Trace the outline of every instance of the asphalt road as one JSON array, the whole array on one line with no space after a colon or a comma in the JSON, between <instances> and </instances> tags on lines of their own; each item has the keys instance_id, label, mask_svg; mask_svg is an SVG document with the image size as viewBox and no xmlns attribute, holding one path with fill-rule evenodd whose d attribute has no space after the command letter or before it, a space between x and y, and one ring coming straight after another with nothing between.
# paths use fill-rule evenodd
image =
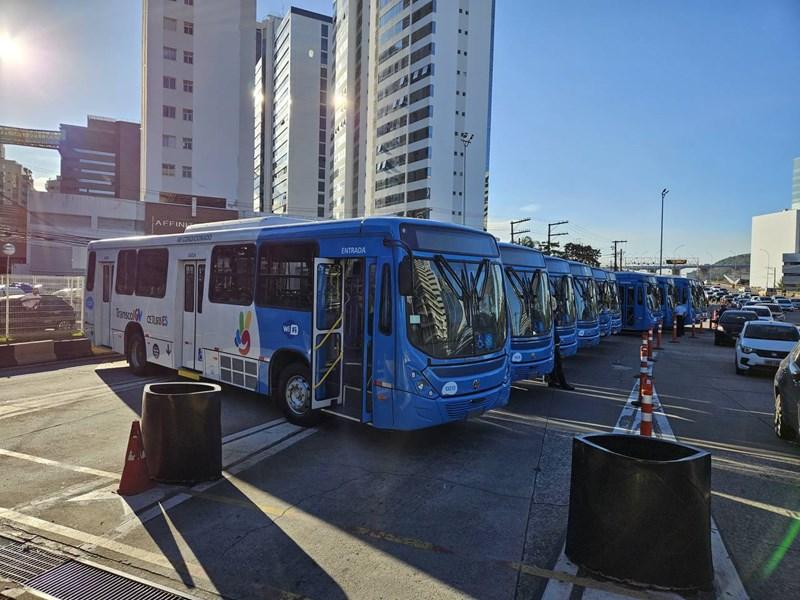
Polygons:
<instances>
[{"instance_id":1,"label":"asphalt road","mask_svg":"<svg viewBox=\"0 0 800 600\"><path fill-rule=\"evenodd\" d=\"M163 370L144 380L130 375L122 362L91 361L0 371L0 535L34 537L36 544L57 548L199 597L425 598L539 598L563 548L567 517L571 438L578 433L612 430L629 395L638 367L638 338L617 336L567 362L566 371L576 391L553 390L533 381L515 384L510 405L474 420L412 433L387 432L332 418L308 431L287 424L268 399L230 388L224 390L223 420L225 479L196 487L162 486L126 500L115 494L131 421L139 415L143 382L176 378ZM713 514L749 594L754 598L800 597L800 552L794 539L800 519L800 453L796 445L777 440L771 430L771 378L735 376L732 349L715 347L707 334L665 346L656 365L656 387L676 436L713 452Z\"/></svg>"}]
</instances>

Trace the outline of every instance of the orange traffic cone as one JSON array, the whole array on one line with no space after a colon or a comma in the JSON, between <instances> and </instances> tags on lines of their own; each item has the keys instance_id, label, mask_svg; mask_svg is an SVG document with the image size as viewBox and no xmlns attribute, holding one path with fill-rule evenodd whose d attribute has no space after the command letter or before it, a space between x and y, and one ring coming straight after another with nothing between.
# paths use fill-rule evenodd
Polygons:
<instances>
[{"instance_id":1,"label":"orange traffic cone","mask_svg":"<svg viewBox=\"0 0 800 600\"><path fill-rule=\"evenodd\" d=\"M132 424L127 448L125 458L125 462L121 479L118 491L119 495L135 495L153 487L154 483L150 480L146 462L141 430L139 421L133 421Z\"/></svg>"}]
</instances>

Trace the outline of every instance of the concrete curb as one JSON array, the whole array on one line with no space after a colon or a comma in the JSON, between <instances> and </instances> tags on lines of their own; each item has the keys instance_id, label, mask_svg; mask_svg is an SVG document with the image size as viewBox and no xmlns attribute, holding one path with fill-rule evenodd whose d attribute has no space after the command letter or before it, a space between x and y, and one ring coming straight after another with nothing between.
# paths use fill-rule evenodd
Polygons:
<instances>
[{"instance_id":1,"label":"concrete curb","mask_svg":"<svg viewBox=\"0 0 800 600\"><path fill-rule=\"evenodd\" d=\"M29 365L57 361L83 358L95 356L90 341L84 337L79 339L53 340L26 342L0 346L0 368Z\"/></svg>"}]
</instances>

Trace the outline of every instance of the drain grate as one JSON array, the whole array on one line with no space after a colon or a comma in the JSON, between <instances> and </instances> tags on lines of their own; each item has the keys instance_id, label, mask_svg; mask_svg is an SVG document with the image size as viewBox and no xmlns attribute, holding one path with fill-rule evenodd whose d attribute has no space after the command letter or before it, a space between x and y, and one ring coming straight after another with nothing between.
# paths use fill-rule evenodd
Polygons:
<instances>
[{"instance_id":1,"label":"drain grate","mask_svg":"<svg viewBox=\"0 0 800 600\"><path fill-rule=\"evenodd\" d=\"M3 539L0 543L0 575L17 583L23 584L32 579L52 569L64 564L67 560L58 556L12 540Z\"/></svg>"},{"instance_id":2,"label":"drain grate","mask_svg":"<svg viewBox=\"0 0 800 600\"><path fill-rule=\"evenodd\" d=\"M27 586L61 600L84 600L88 598L92 600L184 600L187 598L169 591L79 562L69 561L27 582Z\"/></svg>"}]
</instances>

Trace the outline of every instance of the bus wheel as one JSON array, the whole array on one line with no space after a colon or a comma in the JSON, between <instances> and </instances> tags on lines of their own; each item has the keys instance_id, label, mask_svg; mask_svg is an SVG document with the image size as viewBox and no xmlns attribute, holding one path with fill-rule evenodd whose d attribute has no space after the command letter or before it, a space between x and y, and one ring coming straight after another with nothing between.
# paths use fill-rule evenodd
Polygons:
<instances>
[{"instance_id":1,"label":"bus wheel","mask_svg":"<svg viewBox=\"0 0 800 600\"><path fill-rule=\"evenodd\" d=\"M126 355L127 361L132 372L137 375L146 375L148 368L146 353L146 347L144 339L141 333L137 331L132 334L128 342Z\"/></svg>"},{"instance_id":2,"label":"bus wheel","mask_svg":"<svg viewBox=\"0 0 800 600\"><path fill-rule=\"evenodd\" d=\"M288 420L296 425L308 426L316 424L320 417L319 411L311 409L312 388L310 376L310 370L306 365L299 363L292 363L285 368L280 375L277 393L280 405Z\"/></svg>"}]
</instances>

